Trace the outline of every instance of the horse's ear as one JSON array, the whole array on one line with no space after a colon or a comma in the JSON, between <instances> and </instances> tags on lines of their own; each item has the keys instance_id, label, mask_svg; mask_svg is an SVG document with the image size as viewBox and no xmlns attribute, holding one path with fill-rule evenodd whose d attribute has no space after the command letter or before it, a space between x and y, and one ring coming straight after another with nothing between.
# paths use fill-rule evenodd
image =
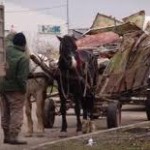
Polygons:
<instances>
[{"instance_id":1,"label":"horse's ear","mask_svg":"<svg viewBox=\"0 0 150 150\"><path fill-rule=\"evenodd\" d=\"M77 41L77 38L74 36L72 36L73 40Z\"/></svg>"},{"instance_id":2,"label":"horse's ear","mask_svg":"<svg viewBox=\"0 0 150 150\"><path fill-rule=\"evenodd\" d=\"M56 36L60 42L62 41L62 37L58 36Z\"/></svg>"}]
</instances>

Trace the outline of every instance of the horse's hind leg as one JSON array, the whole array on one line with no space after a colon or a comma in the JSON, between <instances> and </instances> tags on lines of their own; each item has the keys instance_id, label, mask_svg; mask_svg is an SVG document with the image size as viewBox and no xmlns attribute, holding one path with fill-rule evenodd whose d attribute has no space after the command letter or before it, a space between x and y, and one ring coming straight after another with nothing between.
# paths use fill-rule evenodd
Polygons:
<instances>
[{"instance_id":1,"label":"horse's hind leg","mask_svg":"<svg viewBox=\"0 0 150 150\"><path fill-rule=\"evenodd\" d=\"M33 123L31 111L32 111L32 105L30 99L31 96L27 96L26 98L25 105L25 110L27 121L27 127L28 129L27 130L26 137L31 137L33 133Z\"/></svg>"},{"instance_id":2,"label":"horse's hind leg","mask_svg":"<svg viewBox=\"0 0 150 150\"><path fill-rule=\"evenodd\" d=\"M83 99L82 102L83 115L83 120L87 120L87 110L86 103L87 103L85 99Z\"/></svg>"},{"instance_id":3,"label":"horse's hind leg","mask_svg":"<svg viewBox=\"0 0 150 150\"><path fill-rule=\"evenodd\" d=\"M89 120L87 119L88 115L87 106L87 100L84 98L83 97L82 103L83 115L82 128L82 133L88 133L89 131Z\"/></svg>"},{"instance_id":4,"label":"horse's hind leg","mask_svg":"<svg viewBox=\"0 0 150 150\"><path fill-rule=\"evenodd\" d=\"M95 98L93 94L89 95L87 98L87 103L88 101L87 105L87 109L89 116L90 120L89 125L89 132L91 132L95 131L96 128L95 125L93 118L94 106L94 104Z\"/></svg>"},{"instance_id":5,"label":"horse's hind leg","mask_svg":"<svg viewBox=\"0 0 150 150\"><path fill-rule=\"evenodd\" d=\"M36 96L36 108L37 122L37 134L38 132L37 136L43 136L44 130L44 120L43 122L44 114L44 104L45 100L44 96L43 91L37 91Z\"/></svg>"}]
</instances>

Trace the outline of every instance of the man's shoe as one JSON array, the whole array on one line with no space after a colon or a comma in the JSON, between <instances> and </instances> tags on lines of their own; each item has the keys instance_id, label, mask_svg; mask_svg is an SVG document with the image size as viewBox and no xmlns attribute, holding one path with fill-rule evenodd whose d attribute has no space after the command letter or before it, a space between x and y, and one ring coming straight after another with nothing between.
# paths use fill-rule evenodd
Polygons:
<instances>
[{"instance_id":1,"label":"man's shoe","mask_svg":"<svg viewBox=\"0 0 150 150\"><path fill-rule=\"evenodd\" d=\"M18 137L18 133L10 133L10 135L8 143L14 145L24 145L28 143L25 141L19 140Z\"/></svg>"},{"instance_id":2,"label":"man's shoe","mask_svg":"<svg viewBox=\"0 0 150 150\"><path fill-rule=\"evenodd\" d=\"M10 137L9 130L7 129L3 129L4 135L4 139L3 143L9 143Z\"/></svg>"},{"instance_id":3,"label":"man's shoe","mask_svg":"<svg viewBox=\"0 0 150 150\"><path fill-rule=\"evenodd\" d=\"M8 139L4 139L3 143L7 144L8 142L9 144L9 140Z\"/></svg>"},{"instance_id":4,"label":"man's shoe","mask_svg":"<svg viewBox=\"0 0 150 150\"><path fill-rule=\"evenodd\" d=\"M13 139L15 140L11 140L7 141L9 144L16 145L26 145L28 143L25 141L17 140Z\"/></svg>"}]
</instances>

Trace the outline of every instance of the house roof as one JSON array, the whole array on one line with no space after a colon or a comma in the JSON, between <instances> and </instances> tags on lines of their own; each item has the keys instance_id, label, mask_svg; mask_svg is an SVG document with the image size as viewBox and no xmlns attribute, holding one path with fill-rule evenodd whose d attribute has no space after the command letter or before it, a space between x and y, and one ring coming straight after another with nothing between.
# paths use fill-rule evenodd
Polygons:
<instances>
[{"instance_id":1,"label":"house roof","mask_svg":"<svg viewBox=\"0 0 150 150\"><path fill-rule=\"evenodd\" d=\"M83 34L89 30L88 28L78 28L76 29L71 29L69 30L69 34L73 35L76 39L77 39L81 38Z\"/></svg>"}]
</instances>

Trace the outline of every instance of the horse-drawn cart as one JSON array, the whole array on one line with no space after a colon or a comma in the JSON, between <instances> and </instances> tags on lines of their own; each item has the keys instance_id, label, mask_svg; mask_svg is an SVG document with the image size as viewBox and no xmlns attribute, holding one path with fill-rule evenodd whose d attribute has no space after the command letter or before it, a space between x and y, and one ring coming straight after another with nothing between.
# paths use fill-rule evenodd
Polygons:
<instances>
[{"instance_id":1,"label":"horse-drawn cart","mask_svg":"<svg viewBox=\"0 0 150 150\"><path fill-rule=\"evenodd\" d=\"M150 42L149 44L150 39L150 35L146 33L138 28L135 29L137 30L133 30L123 35L122 42L120 47L116 54L112 57L109 63L106 67L102 75L99 75L98 80L96 87L96 100L94 106L94 117L97 118L101 116L107 116L107 122L108 128L116 127L121 124L121 108L123 104L132 103L136 103L145 104L147 116L148 120L150 120L150 81L149 77L150 73ZM52 99L47 102L46 109L47 119L50 119L49 127L53 127L54 122L56 113L55 103ZM31 58L39 65L49 74L55 73L52 71L43 64L42 64L35 59L33 55ZM71 107L74 105L70 105Z\"/></svg>"}]
</instances>

